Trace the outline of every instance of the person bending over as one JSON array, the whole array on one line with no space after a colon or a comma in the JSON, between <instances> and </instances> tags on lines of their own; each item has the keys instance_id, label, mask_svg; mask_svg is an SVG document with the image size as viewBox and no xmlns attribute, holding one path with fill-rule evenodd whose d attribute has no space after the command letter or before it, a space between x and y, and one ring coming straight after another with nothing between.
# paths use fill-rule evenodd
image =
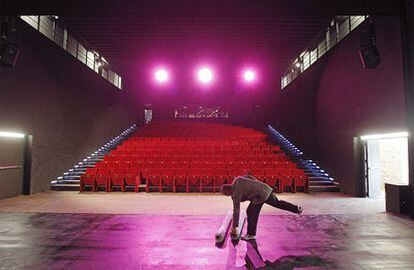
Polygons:
<instances>
[{"instance_id":1,"label":"person bending over","mask_svg":"<svg viewBox=\"0 0 414 270\"><path fill-rule=\"evenodd\" d=\"M251 175L237 176L231 184L223 184L220 190L223 195L231 196L233 203L233 226L231 232L231 236L236 238L237 234L236 228L237 228L239 224L240 203L246 201L251 201L246 211L247 215L247 234L241 238L247 241L256 239L256 232L259 215L263 204L267 204L277 208L299 214L303 211L302 207L278 199L274 193L272 188L266 184L257 180L256 178Z\"/></svg>"}]
</instances>

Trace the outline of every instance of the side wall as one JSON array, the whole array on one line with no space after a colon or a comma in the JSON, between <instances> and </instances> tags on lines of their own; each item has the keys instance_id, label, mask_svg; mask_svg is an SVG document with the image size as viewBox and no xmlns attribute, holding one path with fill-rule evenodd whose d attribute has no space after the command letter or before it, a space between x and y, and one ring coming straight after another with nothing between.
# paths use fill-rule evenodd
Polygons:
<instances>
[{"instance_id":1,"label":"side wall","mask_svg":"<svg viewBox=\"0 0 414 270\"><path fill-rule=\"evenodd\" d=\"M363 69L359 57L359 29L357 29L338 44L333 50L276 96L275 107L273 114L273 124L283 132L310 156L321 164L335 179L341 183L342 191L352 195L356 195L357 178L353 175L356 169L353 158L353 137L360 136L364 134L405 130L405 114L400 29L399 18L391 16L382 16L374 18L377 28L377 44L381 57L381 63L375 70Z\"/></svg>"},{"instance_id":2,"label":"side wall","mask_svg":"<svg viewBox=\"0 0 414 270\"><path fill-rule=\"evenodd\" d=\"M316 130L315 107L315 100L321 75L325 66L326 59L320 59L319 62L310 67L306 72L302 74L292 83L286 88L276 93L275 101L272 112L272 124L276 129L284 134L288 138L298 147L308 154L314 156L316 152Z\"/></svg>"},{"instance_id":3,"label":"side wall","mask_svg":"<svg viewBox=\"0 0 414 270\"><path fill-rule=\"evenodd\" d=\"M50 181L54 179L86 156L92 153L109 139L134 123L141 121L139 111L138 98L127 89L120 91L52 42L28 26L21 22L21 53L14 69L0 67L0 130L13 130L33 135L32 193L48 190Z\"/></svg>"},{"instance_id":4,"label":"side wall","mask_svg":"<svg viewBox=\"0 0 414 270\"><path fill-rule=\"evenodd\" d=\"M382 133L405 130L405 113L401 46L400 23L398 17L380 17L374 18L377 28L377 44L381 58L381 63L375 70L363 69L358 55L359 43L358 31L344 41L329 58L320 82L316 100L316 122L318 157L322 164L328 168L332 175L341 182L342 190L346 193L355 195L357 184L353 174L355 169L353 163L352 138L366 134Z\"/></svg>"}]
</instances>

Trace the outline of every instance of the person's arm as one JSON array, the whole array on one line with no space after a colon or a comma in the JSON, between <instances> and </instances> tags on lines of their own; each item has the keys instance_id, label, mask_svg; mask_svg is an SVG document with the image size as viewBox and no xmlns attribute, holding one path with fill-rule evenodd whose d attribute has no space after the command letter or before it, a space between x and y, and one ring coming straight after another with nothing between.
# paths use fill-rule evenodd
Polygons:
<instances>
[{"instance_id":1,"label":"person's arm","mask_svg":"<svg viewBox=\"0 0 414 270\"><path fill-rule=\"evenodd\" d=\"M232 228L230 234L232 238L236 238L237 236L237 227L239 226L239 222L240 204L240 198L238 195L237 197L233 197L233 223Z\"/></svg>"}]
</instances>

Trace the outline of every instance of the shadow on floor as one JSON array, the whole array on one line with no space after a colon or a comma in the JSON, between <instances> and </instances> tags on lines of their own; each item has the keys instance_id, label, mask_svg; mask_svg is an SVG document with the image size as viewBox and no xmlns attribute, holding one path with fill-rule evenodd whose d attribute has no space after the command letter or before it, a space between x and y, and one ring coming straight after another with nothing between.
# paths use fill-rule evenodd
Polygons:
<instances>
[{"instance_id":1,"label":"shadow on floor","mask_svg":"<svg viewBox=\"0 0 414 270\"><path fill-rule=\"evenodd\" d=\"M248 252L246 254L246 265L248 269L278 270L291 270L296 268L313 267L328 267L332 263L319 257L315 255L311 255L293 256L294 255L283 256L279 258L273 262L267 261L269 260L264 261L259 251L257 242L255 240L247 242L247 248ZM256 254L253 253L256 252Z\"/></svg>"}]
</instances>

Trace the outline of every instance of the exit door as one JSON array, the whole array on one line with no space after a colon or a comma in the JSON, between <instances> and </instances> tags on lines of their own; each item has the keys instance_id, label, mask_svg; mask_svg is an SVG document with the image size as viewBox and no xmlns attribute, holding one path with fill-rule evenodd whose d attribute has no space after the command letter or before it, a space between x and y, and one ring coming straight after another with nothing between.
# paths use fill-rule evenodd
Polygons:
<instances>
[{"instance_id":1,"label":"exit door","mask_svg":"<svg viewBox=\"0 0 414 270\"><path fill-rule=\"evenodd\" d=\"M385 194L385 183L397 185L408 185L408 141L406 136L399 133L394 134L386 134L363 136L362 138L365 142L364 146L366 189L368 197L374 198L386 195Z\"/></svg>"}]
</instances>

